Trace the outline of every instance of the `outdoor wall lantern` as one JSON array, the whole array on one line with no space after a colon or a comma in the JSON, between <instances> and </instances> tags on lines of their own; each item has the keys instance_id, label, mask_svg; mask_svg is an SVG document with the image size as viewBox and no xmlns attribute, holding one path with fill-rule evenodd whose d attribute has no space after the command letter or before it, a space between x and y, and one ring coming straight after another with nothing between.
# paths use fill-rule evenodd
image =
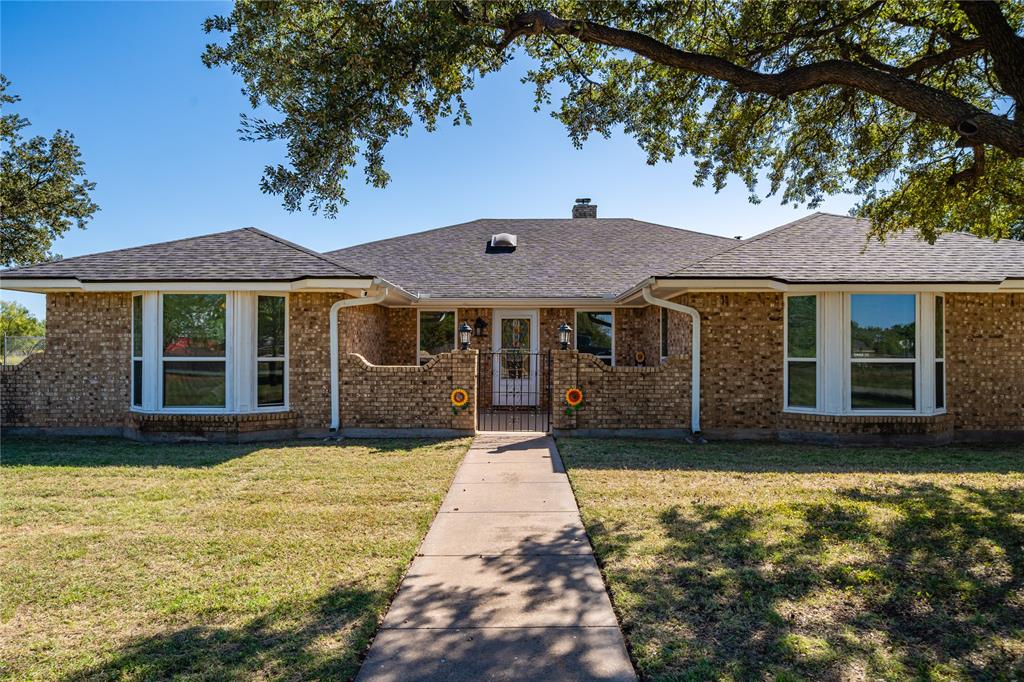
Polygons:
<instances>
[{"instance_id":1,"label":"outdoor wall lantern","mask_svg":"<svg viewBox=\"0 0 1024 682\"><path fill-rule=\"evenodd\" d=\"M564 322L559 327L559 340L562 350L567 350L569 346L572 330L571 326Z\"/></svg>"},{"instance_id":2,"label":"outdoor wall lantern","mask_svg":"<svg viewBox=\"0 0 1024 682\"><path fill-rule=\"evenodd\" d=\"M459 328L459 338L461 350L468 350L470 341L470 337L473 331L473 329L464 321Z\"/></svg>"},{"instance_id":3,"label":"outdoor wall lantern","mask_svg":"<svg viewBox=\"0 0 1024 682\"><path fill-rule=\"evenodd\" d=\"M477 338L482 338L488 325L488 323L481 317L477 317L474 326L474 336Z\"/></svg>"}]
</instances>

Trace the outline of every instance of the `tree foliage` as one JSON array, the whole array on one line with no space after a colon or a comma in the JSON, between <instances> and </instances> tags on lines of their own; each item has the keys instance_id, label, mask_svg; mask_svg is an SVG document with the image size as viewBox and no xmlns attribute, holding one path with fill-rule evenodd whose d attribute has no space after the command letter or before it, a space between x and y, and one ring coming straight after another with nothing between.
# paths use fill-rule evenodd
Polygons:
<instances>
[{"instance_id":1,"label":"tree foliage","mask_svg":"<svg viewBox=\"0 0 1024 682\"><path fill-rule=\"evenodd\" d=\"M7 336L45 336L45 322L39 320L24 306L14 301L0 301L0 337Z\"/></svg>"},{"instance_id":2,"label":"tree foliage","mask_svg":"<svg viewBox=\"0 0 1024 682\"><path fill-rule=\"evenodd\" d=\"M50 140L40 135L24 140L21 132L30 125L29 121L18 114L5 111L0 118L0 137L3 147L0 157L0 262L4 266L37 263L57 257L49 252L54 240L75 225L82 229L98 208L89 195L96 185L84 178L84 164L72 134L58 129ZM21 99L6 92L10 82L0 74L0 104L5 108Z\"/></svg>"},{"instance_id":3,"label":"tree foliage","mask_svg":"<svg viewBox=\"0 0 1024 682\"><path fill-rule=\"evenodd\" d=\"M387 185L383 148L392 137L405 135L417 120L431 130L443 119L471 122L463 96L479 78L502 68L522 50L534 61L526 80L535 86L538 108L549 107L577 146L594 134L608 136L621 129L636 139L651 164L690 154L697 162L696 184L722 188L731 176L747 184L752 202L771 195L795 205L817 206L828 193L853 192L864 198L855 211L874 220L879 235L913 227L928 239L945 230L967 230L990 237L1005 237L1024 214L1024 38L1024 4L943 0L825 0L816 3L755 0L664 2L506 1L291 2L260 3L241 0L228 15L208 18L205 30L229 34L225 42L209 45L203 59L208 66L227 65L241 76L253 106L268 105L281 114L272 120L243 115L243 139L286 141L289 163L266 167L261 189L281 196L288 210L307 206L333 216L344 202L348 171L362 160L368 183Z\"/></svg>"}]
</instances>

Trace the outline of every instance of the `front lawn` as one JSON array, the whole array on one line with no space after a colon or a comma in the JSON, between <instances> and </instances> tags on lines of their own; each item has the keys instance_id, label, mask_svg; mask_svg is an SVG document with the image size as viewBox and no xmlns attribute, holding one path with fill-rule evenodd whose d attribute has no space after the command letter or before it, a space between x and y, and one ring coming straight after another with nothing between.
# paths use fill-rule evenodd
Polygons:
<instances>
[{"instance_id":1,"label":"front lawn","mask_svg":"<svg viewBox=\"0 0 1024 682\"><path fill-rule=\"evenodd\" d=\"M347 678L353 675L399 580L442 499L469 441L385 441L338 445L319 442L263 445L154 445L112 440L25 441L4 439L2 453L2 528L0 532L0 666L6 679L274 679Z\"/></svg>"},{"instance_id":2,"label":"front lawn","mask_svg":"<svg viewBox=\"0 0 1024 682\"><path fill-rule=\"evenodd\" d=\"M651 441L569 439L559 439L559 447L639 672L648 679L697 680L1024 679L1024 448L845 449L769 444L711 444L700 446Z\"/></svg>"}]
</instances>

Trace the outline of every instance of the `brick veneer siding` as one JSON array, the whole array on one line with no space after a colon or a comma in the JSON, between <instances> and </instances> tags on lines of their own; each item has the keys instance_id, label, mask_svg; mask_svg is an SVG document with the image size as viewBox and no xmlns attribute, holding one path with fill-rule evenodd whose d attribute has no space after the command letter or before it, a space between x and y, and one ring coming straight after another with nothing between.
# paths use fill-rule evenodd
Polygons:
<instances>
[{"instance_id":1,"label":"brick veneer siding","mask_svg":"<svg viewBox=\"0 0 1024 682\"><path fill-rule=\"evenodd\" d=\"M1024 437L1024 294L947 294L946 299L946 344L947 404L955 429L968 432L1016 432Z\"/></svg>"},{"instance_id":2,"label":"brick veneer siding","mask_svg":"<svg viewBox=\"0 0 1024 682\"><path fill-rule=\"evenodd\" d=\"M378 366L370 364L361 355L350 353L342 356L340 389L341 407L341 428L346 429L450 429L466 432L476 430L476 387L477 351L470 350L440 354L422 366ZM470 404L461 411L453 412L449 398L453 388L464 388L470 393Z\"/></svg>"},{"instance_id":3,"label":"brick veneer siding","mask_svg":"<svg viewBox=\"0 0 1024 682\"><path fill-rule=\"evenodd\" d=\"M939 444L951 441L953 437L953 419L951 414L928 416L882 416L820 415L783 413L780 418L779 438L783 440L802 441L806 440L854 443L861 441L874 443L889 441L901 444Z\"/></svg>"},{"instance_id":4,"label":"brick veneer siding","mask_svg":"<svg viewBox=\"0 0 1024 682\"><path fill-rule=\"evenodd\" d=\"M643 365L648 366L658 365L660 361L660 309L653 305L640 308L623 308L615 311L615 348L616 364L622 366L637 366L636 353L641 352L645 355Z\"/></svg>"},{"instance_id":5,"label":"brick veneer siding","mask_svg":"<svg viewBox=\"0 0 1024 682\"><path fill-rule=\"evenodd\" d=\"M47 295L47 328L46 351L30 357L18 366L2 369L0 392L0 423L6 427L111 429L123 427L128 414L129 392L130 333L131 295L127 293L56 293Z\"/></svg>"},{"instance_id":6,"label":"brick veneer siding","mask_svg":"<svg viewBox=\"0 0 1024 682\"><path fill-rule=\"evenodd\" d=\"M417 346L418 310L411 308L391 308L386 310L386 345L384 351L382 364L393 365L417 365Z\"/></svg>"},{"instance_id":7,"label":"brick veneer siding","mask_svg":"<svg viewBox=\"0 0 1024 682\"><path fill-rule=\"evenodd\" d=\"M652 367L628 366L609 366L592 355L568 351L553 351L552 356L552 398L553 402L552 425L554 429L614 430L657 429L685 430L690 428L690 383L689 364L678 357L671 358L664 364ZM584 394L584 407L566 415L564 397L567 389L575 386L581 388Z\"/></svg>"}]
</instances>

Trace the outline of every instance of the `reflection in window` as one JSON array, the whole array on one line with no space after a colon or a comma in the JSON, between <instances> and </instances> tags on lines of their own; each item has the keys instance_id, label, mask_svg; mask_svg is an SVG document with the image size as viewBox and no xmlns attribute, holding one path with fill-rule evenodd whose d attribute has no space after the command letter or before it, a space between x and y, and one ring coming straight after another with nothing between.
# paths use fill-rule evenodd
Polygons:
<instances>
[{"instance_id":1,"label":"reflection in window","mask_svg":"<svg viewBox=\"0 0 1024 682\"><path fill-rule=\"evenodd\" d=\"M137 407L142 407L143 382L143 296L134 294L132 301L132 406Z\"/></svg>"},{"instance_id":2,"label":"reflection in window","mask_svg":"<svg viewBox=\"0 0 1024 682\"><path fill-rule=\"evenodd\" d=\"M576 345L579 352L593 354L607 364L612 364L613 340L613 314L609 312L578 311L576 319Z\"/></svg>"},{"instance_id":3,"label":"reflection in window","mask_svg":"<svg viewBox=\"0 0 1024 682\"><path fill-rule=\"evenodd\" d=\"M787 297L787 337L786 341L787 403L788 407L807 408L817 408L817 297L813 295Z\"/></svg>"},{"instance_id":4,"label":"reflection in window","mask_svg":"<svg viewBox=\"0 0 1024 682\"><path fill-rule=\"evenodd\" d=\"M456 342L456 311L419 311L418 363L422 365L438 354L454 350Z\"/></svg>"},{"instance_id":5,"label":"reflection in window","mask_svg":"<svg viewBox=\"0 0 1024 682\"><path fill-rule=\"evenodd\" d=\"M501 379L524 379L529 378L531 369L531 360L530 353L532 341L531 319L527 317L521 318L512 318L508 317L501 320L501 354L500 359Z\"/></svg>"},{"instance_id":6,"label":"reflection in window","mask_svg":"<svg viewBox=\"0 0 1024 682\"><path fill-rule=\"evenodd\" d=\"M286 368L285 345L286 323L286 302L284 296L258 296L257 303L257 406L262 407L281 406L285 405L285 378Z\"/></svg>"},{"instance_id":7,"label":"reflection in window","mask_svg":"<svg viewBox=\"0 0 1024 682\"><path fill-rule=\"evenodd\" d=\"M669 310L663 307L658 309L660 310L660 354L662 359L668 358L669 353L669 346L668 339L669 331L668 314Z\"/></svg>"},{"instance_id":8,"label":"reflection in window","mask_svg":"<svg viewBox=\"0 0 1024 682\"><path fill-rule=\"evenodd\" d=\"M911 410L916 408L916 294L858 294L850 296L850 373L851 407L855 409L895 409Z\"/></svg>"},{"instance_id":9,"label":"reflection in window","mask_svg":"<svg viewBox=\"0 0 1024 682\"><path fill-rule=\"evenodd\" d=\"M168 407L224 407L226 398L226 296L222 294L164 294L163 299L163 341L163 406ZM176 358L188 358L184 362Z\"/></svg>"},{"instance_id":10,"label":"reflection in window","mask_svg":"<svg viewBox=\"0 0 1024 682\"><path fill-rule=\"evenodd\" d=\"M945 379L944 356L944 296L936 296L935 301L935 384L934 388L935 396L935 409L943 409L945 405Z\"/></svg>"}]
</instances>

